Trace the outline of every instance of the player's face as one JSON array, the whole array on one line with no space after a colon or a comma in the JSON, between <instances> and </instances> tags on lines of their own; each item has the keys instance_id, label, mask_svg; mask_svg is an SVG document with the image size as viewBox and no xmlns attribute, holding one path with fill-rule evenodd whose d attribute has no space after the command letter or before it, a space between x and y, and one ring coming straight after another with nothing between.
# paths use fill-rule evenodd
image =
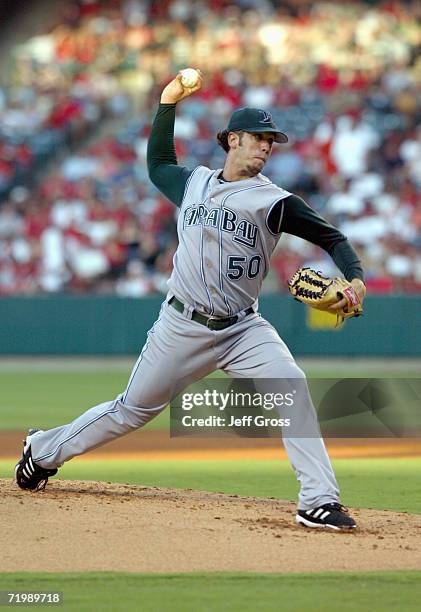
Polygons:
<instances>
[{"instance_id":1,"label":"player's face","mask_svg":"<svg viewBox=\"0 0 421 612\"><path fill-rule=\"evenodd\" d=\"M269 132L256 133L244 132L239 136L238 146L235 150L238 157L237 162L239 166L242 166L247 175L254 176L260 172L270 157L274 140L273 134Z\"/></svg>"}]
</instances>

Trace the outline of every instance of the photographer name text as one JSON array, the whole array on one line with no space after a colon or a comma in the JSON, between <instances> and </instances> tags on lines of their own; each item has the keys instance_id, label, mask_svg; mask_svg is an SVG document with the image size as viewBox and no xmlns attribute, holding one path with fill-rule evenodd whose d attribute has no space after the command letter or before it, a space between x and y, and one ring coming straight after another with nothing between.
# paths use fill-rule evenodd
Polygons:
<instances>
[{"instance_id":1,"label":"photographer name text","mask_svg":"<svg viewBox=\"0 0 421 612\"><path fill-rule=\"evenodd\" d=\"M230 420L220 416L211 415L204 418L194 417L190 415L184 415L181 421L184 427L209 427L213 428L238 427L290 427L290 418L275 418L265 417L261 415L256 416L246 415L239 417L230 416Z\"/></svg>"}]
</instances>

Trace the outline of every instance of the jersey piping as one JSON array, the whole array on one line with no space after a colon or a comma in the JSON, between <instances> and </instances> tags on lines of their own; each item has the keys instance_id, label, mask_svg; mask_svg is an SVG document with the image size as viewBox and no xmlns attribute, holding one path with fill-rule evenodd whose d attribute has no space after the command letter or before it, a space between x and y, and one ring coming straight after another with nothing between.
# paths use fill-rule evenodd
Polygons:
<instances>
[{"instance_id":1,"label":"jersey piping","mask_svg":"<svg viewBox=\"0 0 421 612\"><path fill-rule=\"evenodd\" d=\"M223 256L222 235L222 231L220 227L218 232L219 242L219 252L220 250L219 265L220 289L227 307L229 317L232 314L233 310L229 302L228 297L225 293L223 287L223 279L222 266ZM261 187L265 187L266 185L259 184L255 184L235 191L226 195L221 201L220 208L222 210L228 198L233 196L239 193Z\"/></svg>"}]
</instances>

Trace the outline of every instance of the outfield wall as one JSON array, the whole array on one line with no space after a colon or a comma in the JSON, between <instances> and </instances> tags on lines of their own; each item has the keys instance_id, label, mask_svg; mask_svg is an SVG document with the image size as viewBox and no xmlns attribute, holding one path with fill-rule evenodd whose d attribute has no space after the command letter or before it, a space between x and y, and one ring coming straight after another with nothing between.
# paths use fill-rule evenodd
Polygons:
<instances>
[{"instance_id":1,"label":"outfield wall","mask_svg":"<svg viewBox=\"0 0 421 612\"><path fill-rule=\"evenodd\" d=\"M155 296L139 300L105 296L39 296L35 297L4 297L0 299L0 355L111 355L138 354L144 343L147 332L157 317L163 297ZM298 356L362 356L421 357L421 296L368 296L365 302L365 317L348 321L340 330L331 329L333 318L305 307L284 294L263 296L260 301L260 312L274 325L293 353Z\"/></svg>"}]
</instances>

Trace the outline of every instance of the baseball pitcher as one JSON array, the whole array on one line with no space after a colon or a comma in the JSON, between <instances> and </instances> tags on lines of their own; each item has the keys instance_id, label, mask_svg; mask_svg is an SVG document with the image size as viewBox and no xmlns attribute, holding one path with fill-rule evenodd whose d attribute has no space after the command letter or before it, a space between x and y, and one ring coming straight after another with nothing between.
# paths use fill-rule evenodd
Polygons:
<instances>
[{"instance_id":1,"label":"baseball pitcher","mask_svg":"<svg viewBox=\"0 0 421 612\"><path fill-rule=\"evenodd\" d=\"M179 245L175 254L168 293L130 377L125 391L112 400L93 407L69 424L46 431L30 430L24 445L23 455L15 470L17 484L23 489L39 490L64 462L145 425L165 408L185 387L218 369L235 378L284 380L299 379L305 382L305 376L275 329L257 312L259 291L268 270L271 256L283 232L299 236L325 249L348 281L361 303L365 293L361 263L346 237L322 218L299 197L274 184L262 172L274 145L287 143L288 137L279 131L268 111L243 107L234 112L226 129L218 133L217 140L226 153L224 168L214 170L200 165L191 169L178 165L174 145L174 125L177 103L202 88L201 72L194 86L183 85L181 72L163 90L148 144L148 167L151 180L179 209L178 224ZM306 526L337 529L353 529L357 525L340 502L338 485L323 440L319 437L284 437L284 444L300 485L296 522ZM317 424L314 407L309 396L303 408ZM344 298L328 307L333 313L345 306Z\"/></svg>"}]
</instances>

